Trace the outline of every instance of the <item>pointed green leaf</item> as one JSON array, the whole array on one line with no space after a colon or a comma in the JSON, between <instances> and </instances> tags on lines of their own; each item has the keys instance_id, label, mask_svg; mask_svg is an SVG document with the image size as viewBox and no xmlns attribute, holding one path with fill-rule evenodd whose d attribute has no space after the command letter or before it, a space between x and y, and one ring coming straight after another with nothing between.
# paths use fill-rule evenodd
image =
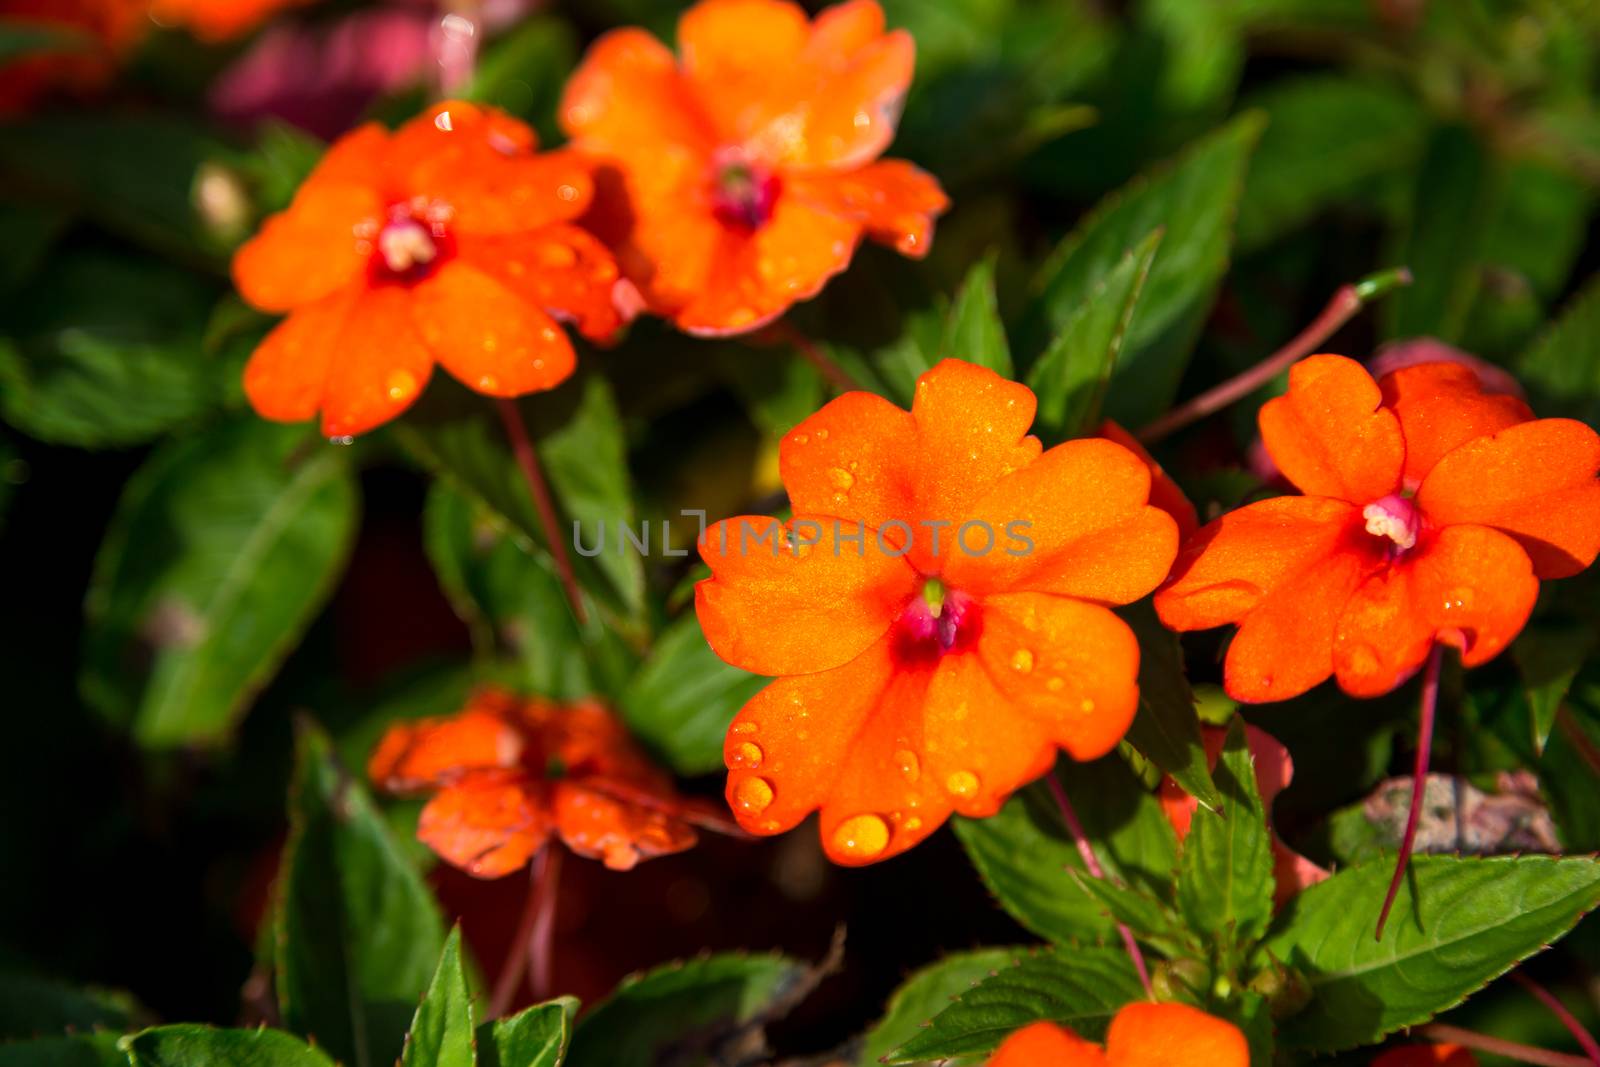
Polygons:
<instances>
[{"instance_id":1,"label":"pointed green leaf","mask_svg":"<svg viewBox=\"0 0 1600 1067\"><path fill-rule=\"evenodd\" d=\"M130 725L141 742L154 748L223 741L259 689L269 680L326 600L347 556L357 521L357 489L345 455L298 427L288 427L250 418L157 449L129 482L100 551L86 602L86 625L80 683L87 700L111 720Z\"/></svg>"},{"instance_id":2,"label":"pointed green leaf","mask_svg":"<svg viewBox=\"0 0 1600 1067\"><path fill-rule=\"evenodd\" d=\"M1149 601L1143 601L1117 611L1139 639L1141 657L1139 668L1139 708L1126 741L1208 808L1219 811L1223 802L1212 779L1202 741L1195 699L1184 672L1183 653L1176 634L1161 625Z\"/></svg>"},{"instance_id":3,"label":"pointed green leaf","mask_svg":"<svg viewBox=\"0 0 1600 1067\"><path fill-rule=\"evenodd\" d=\"M1194 931L1235 944L1249 944L1265 931L1271 919L1274 885L1272 848L1242 718L1233 719L1215 773L1215 782L1224 799L1221 812L1197 808L1181 852L1177 897L1181 911Z\"/></svg>"},{"instance_id":4,"label":"pointed green leaf","mask_svg":"<svg viewBox=\"0 0 1600 1067\"><path fill-rule=\"evenodd\" d=\"M1596 646L1596 634L1587 626L1545 626L1527 629L1512 646L1513 657L1522 676L1530 711L1533 751L1537 754L1543 752L1559 711L1577 675Z\"/></svg>"},{"instance_id":5,"label":"pointed green leaf","mask_svg":"<svg viewBox=\"0 0 1600 1067\"><path fill-rule=\"evenodd\" d=\"M992 975L1010 968L1015 961L1027 955L1031 949L1014 948L990 948L951 954L911 975L890 997L884 1017L866 1034L861 1052L856 1059L857 1067L875 1067L883 1056L917 1036L920 1028L951 1003L956 996L967 992Z\"/></svg>"},{"instance_id":6,"label":"pointed green leaf","mask_svg":"<svg viewBox=\"0 0 1600 1067\"><path fill-rule=\"evenodd\" d=\"M428 886L407 862L365 789L334 761L327 736L308 723L299 732L296 773L290 792L290 835L285 852L275 910L277 996L285 1025L335 1055L348 1067L381 1067L397 1060L407 1024L432 977L446 938L445 924Z\"/></svg>"},{"instance_id":7,"label":"pointed green leaf","mask_svg":"<svg viewBox=\"0 0 1600 1067\"><path fill-rule=\"evenodd\" d=\"M572 1034L574 1018L579 1005L575 998L566 997L535 1005L513 1016L479 1027L477 1042L480 1067L560 1067L566 1055Z\"/></svg>"},{"instance_id":8,"label":"pointed green leaf","mask_svg":"<svg viewBox=\"0 0 1600 1067\"><path fill-rule=\"evenodd\" d=\"M1010 351L999 312L995 286L996 255L990 254L970 269L947 316L938 350L938 358L956 358L988 368L1009 379L1014 373Z\"/></svg>"},{"instance_id":9,"label":"pointed green leaf","mask_svg":"<svg viewBox=\"0 0 1600 1067\"><path fill-rule=\"evenodd\" d=\"M1563 858L1542 856L1474 858L1422 854L1413 858L1380 942L1374 939L1376 921L1392 871L1392 856L1342 871L1299 894L1278 920L1264 950L1305 976L1314 996L1308 1008L1280 1025L1279 1042L1294 1048L1330 1051L1372 1043L1399 1029L1417 1025L1450 1008L1519 962L1560 937L1600 902L1600 861L1590 857Z\"/></svg>"},{"instance_id":10,"label":"pointed green leaf","mask_svg":"<svg viewBox=\"0 0 1600 1067\"><path fill-rule=\"evenodd\" d=\"M406 1037L401 1063L402 1067L476 1067L473 1006L461 960L460 928L454 927L447 938L433 979L416 1012Z\"/></svg>"},{"instance_id":11,"label":"pointed green leaf","mask_svg":"<svg viewBox=\"0 0 1600 1067\"><path fill-rule=\"evenodd\" d=\"M1127 886L1108 878L1097 878L1077 870L1070 870L1070 874L1078 888L1101 906L1111 919L1128 927L1141 943L1149 945L1169 957L1198 952L1199 946L1168 904L1154 894Z\"/></svg>"},{"instance_id":12,"label":"pointed green leaf","mask_svg":"<svg viewBox=\"0 0 1600 1067\"><path fill-rule=\"evenodd\" d=\"M1034 431L1050 442L1092 433L1099 420L1101 406L1138 300L1162 239L1160 229L1149 234L1100 279L1068 318L1041 357L1029 371L1027 383L1039 399Z\"/></svg>"},{"instance_id":13,"label":"pointed green leaf","mask_svg":"<svg viewBox=\"0 0 1600 1067\"><path fill-rule=\"evenodd\" d=\"M898 1064L990 1053L1009 1033L1041 1018L1058 1022L1089 1039L1100 1039L1116 1010L1144 995L1126 951L1120 946L1083 946L1044 951L1024 958L960 996L934 1018L930 1026L888 1055L887 1063Z\"/></svg>"},{"instance_id":14,"label":"pointed green leaf","mask_svg":"<svg viewBox=\"0 0 1600 1067\"><path fill-rule=\"evenodd\" d=\"M334 1061L323 1052L282 1031L270 1030L219 1029L193 1024L181 1024L154 1028L123 1039L122 1046L132 1067L215 1067L225 1064L229 1067L334 1067Z\"/></svg>"},{"instance_id":15,"label":"pointed green leaf","mask_svg":"<svg viewBox=\"0 0 1600 1067\"><path fill-rule=\"evenodd\" d=\"M1568 416L1593 424L1600 423L1600 274L1587 282L1556 319L1516 361L1515 370L1528 391L1535 410L1542 416Z\"/></svg>"}]
</instances>

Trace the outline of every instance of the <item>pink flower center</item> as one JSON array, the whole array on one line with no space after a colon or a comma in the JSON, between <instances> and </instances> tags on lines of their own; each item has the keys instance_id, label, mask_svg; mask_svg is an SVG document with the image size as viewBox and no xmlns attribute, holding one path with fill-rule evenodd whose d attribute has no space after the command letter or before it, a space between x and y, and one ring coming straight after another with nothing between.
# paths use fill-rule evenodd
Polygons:
<instances>
[{"instance_id":1,"label":"pink flower center","mask_svg":"<svg viewBox=\"0 0 1600 1067\"><path fill-rule=\"evenodd\" d=\"M748 231L758 229L771 219L780 188L779 178L772 170L749 159L740 153L724 152L715 160L711 196L713 215L725 225Z\"/></svg>"},{"instance_id":2,"label":"pink flower center","mask_svg":"<svg viewBox=\"0 0 1600 1067\"><path fill-rule=\"evenodd\" d=\"M965 593L947 588L939 578L929 578L924 583L921 595L911 600L895 623L897 650L903 658L915 660L937 659L947 653L960 650L973 644L981 629L980 614L975 601Z\"/></svg>"},{"instance_id":3,"label":"pink flower center","mask_svg":"<svg viewBox=\"0 0 1600 1067\"><path fill-rule=\"evenodd\" d=\"M454 250L454 243L447 226L454 213L447 205L419 197L392 205L385 221L368 220L356 228L358 246L370 251L369 276L374 284L413 284L431 275Z\"/></svg>"},{"instance_id":4,"label":"pink flower center","mask_svg":"<svg viewBox=\"0 0 1600 1067\"><path fill-rule=\"evenodd\" d=\"M1392 493L1366 506L1363 510L1366 531L1373 536L1386 538L1392 543L1389 550L1392 556L1398 556L1414 547L1421 529L1422 519L1420 510L1411 498Z\"/></svg>"}]
</instances>

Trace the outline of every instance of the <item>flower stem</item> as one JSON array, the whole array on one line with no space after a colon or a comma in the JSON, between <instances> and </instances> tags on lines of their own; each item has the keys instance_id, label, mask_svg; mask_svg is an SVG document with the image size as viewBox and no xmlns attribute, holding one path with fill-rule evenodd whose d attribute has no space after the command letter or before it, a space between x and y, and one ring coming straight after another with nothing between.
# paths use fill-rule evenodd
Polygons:
<instances>
[{"instance_id":1,"label":"flower stem","mask_svg":"<svg viewBox=\"0 0 1600 1067\"><path fill-rule=\"evenodd\" d=\"M788 343L829 382L840 392L860 391L863 387L841 366L807 336L786 320L774 324L774 335L780 340Z\"/></svg>"},{"instance_id":2,"label":"flower stem","mask_svg":"<svg viewBox=\"0 0 1600 1067\"><path fill-rule=\"evenodd\" d=\"M1391 909L1405 875L1412 852L1422 807L1429 766L1444 646L1435 642L1430 651L1424 669L1422 685L1418 738L1409 811L1394 872L1376 926L1375 938L1380 941Z\"/></svg>"},{"instance_id":3,"label":"flower stem","mask_svg":"<svg viewBox=\"0 0 1600 1067\"><path fill-rule=\"evenodd\" d=\"M1553 1052L1478 1033L1442 1023L1430 1023L1412 1031L1417 1035L1442 1043L1453 1044L1539 1067L1589 1067L1591 1061L1571 1054Z\"/></svg>"},{"instance_id":4,"label":"flower stem","mask_svg":"<svg viewBox=\"0 0 1600 1067\"><path fill-rule=\"evenodd\" d=\"M511 941L508 955L495 982L490 1002L489 1019L502 1018L511 1007L527 967L530 952L538 927L542 902L541 875L545 855L553 851L554 845L546 843L530 865L530 882L523 909Z\"/></svg>"},{"instance_id":5,"label":"flower stem","mask_svg":"<svg viewBox=\"0 0 1600 1067\"><path fill-rule=\"evenodd\" d=\"M1315 320L1283 347L1255 366L1195 397L1139 430L1136 436L1142 443L1152 444L1252 393L1302 358L1309 356L1368 303L1413 280L1408 267L1397 267L1376 273L1357 282L1341 286Z\"/></svg>"},{"instance_id":6,"label":"flower stem","mask_svg":"<svg viewBox=\"0 0 1600 1067\"><path fill-rule=\"evenodd\" d=\"M1519 970L1512 972L1511 977L1524 987L1556 1016L1574 1037L1592 1065L1600 1065L1600 1044L1556 996Z\"/></svg>"},{"instance_id":7,"label":"flower stem","mask_svg":"<svg viewBox=\"0 0 1600 1067\"><path fill-rule=\"evenodd\" d=\"M556 912L559 899L559 885L561 862L561 851L551 841L534 859L533 889L535 921L530 936L530 949L528 963L528 974L534 1003L549 999L553 992L553 940Z\"/></svg>"},{"instance_id":8,"label":"flower stem","mask_svg":"<svg viewBox=\"0 0 1600 1067\"><path fill-rule=\"evenodd\" d=\"M1105 879L1105 873L1098 861L1061 783L1053 771L1045 777L1068 831L1071 836L1089 874L1096 879ZM1118 922L1117 928L1147 996L1151 1001L1155 998L1145 961L1131 930L1124 923Z\"/></svg>"},{"instance_id":9,"label":"flower stem","mask_svg":"<svg viewBox=\"0 0 1600 1067\"><path fill-rule=\"evenodd\" d=\"M528 434L517 404L511 398L496 398L496 406L544 530L556 571L575 617L580 624L586 624L588 619L570 557L567 552L550 491L541 471L534 445Z\"/></svg>"}]
</instances>

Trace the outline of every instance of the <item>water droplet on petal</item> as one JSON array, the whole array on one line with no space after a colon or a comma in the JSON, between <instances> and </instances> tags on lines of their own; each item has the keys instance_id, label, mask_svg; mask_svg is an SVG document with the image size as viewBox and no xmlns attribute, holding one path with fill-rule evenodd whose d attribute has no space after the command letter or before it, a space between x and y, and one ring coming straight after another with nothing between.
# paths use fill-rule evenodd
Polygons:
<instances>
[{"instance_id":1,"label":"water droplet on petal","mask_svg":"<svg viewBox=\"0 0 1600 1067\"><path fill-rule=\"evenodd\" d=\"M1375 648L1365 643L1357 645L1350 650L1348 662L1350 671L1358 675L1367 675L1376 671L1380 664L1380 658Z\"/></svg>"},{"instance_id":2,"label":"water droplet on petal","mask_svg":"<svg viewBox=\"0 0 1600 1067\"><path fill-rule=\"evenodd\" d=\"M1096 709L1096 704L1094 700L1086 697L1080 703L1079 708L1082 713L1087 714L1091 713Z\"/></svg>"},{"instance_id":3,"label":"water droplet on petal","mask_svg":"<svg viewBox=\"0 0 1600 1067\"><path fill-rule=\"evenodd\" d=\"M498 379L492 375L482 375L478 382L478 387L481 391L488 392L492 392L498 388Z\"/></svg>"},{"instance_id":4,"label":"water droplet on petal","mask_svg":"<svg viewBox=\"0 0 1600 1067\"><path fill-rule=\"evenodd\" d=\"M922 827L923 821L918 816L911 816L905 820L903 827L906 832L916 832Z\"/></svg>"},{"instance_id":5,"label":"water droplet on petal","mask_svg":"<svg viewBox=\"0 0 1600 1067\"><path fill-rule=\"evenodd\" d=\"M387 388L388 395L391 400L401 401L406 399L415 394L417 387L416 377L407 370L397 370L388 377Z\"/></svg>"},{"instance_id":6,"label":"water droplet on petal","mask_svg":"<svg viewBox=\"0 0 1600 1067\"><path fill-rule=\"evenodd\" d=\"M1046 688L1051 692L1059 692L1064 688L1065 684L1064 680L1059 677L1052 677L1046 681Z\"/></svg>"},{"instance_id":7,"label":"water droplet on petal","mask_svg":"<svg viewBox=\"0 0 1600 1067\"><path fill-rule=\"evenodd\" d=\"M764 754L760 746L748 741L740 743L733 748L729 756L728 764L731 769L745 768L755 769L760 766Z\"/></svg>"},{"instance_id":8,"label":"water droplet on petal","mask_svg":"<svg viewBox=\"0 0 1600 1067\"><path fill-rule=\"evenodd\" d=\"M946 788L952 795L962 798L969 798L977 793L979 786L979 780L976 774L965 770L952 772L946 780Z\"/></svg>"},{"instance_id":9,"label":"water droplet on petal","mask_svg":"<svg viewBox=\"0 0 1600 1067\"><path fill-rule=\"evenodd\" d=\"M1471 610L1474 600L1474 592L1472 588L1463 586L1451 589L1445 594L1444 610Z\"/></svg>"},{"instance_id":10,"label":"water droplet on petal","mask_svg":"<svg viewBox=\"0 0 1600 1067\"><path fill-rule=\"evenodd\" d=\"M879 816L871 814L853 816L840 824L833 833L833 845L838 852L849 858L865 860L878 856L886 849L890 837L888 824Z\"/></svg>"},{"instance_id":11,"label":"water droplet on petal","mask_svg":"<svg viewBox=\"0 0 1600 1067\"><path fill-rule=\"evenodd\" d=\"M734 734L746 735L755 733L758 728L756 723L748 721L742 721L734 724L731 729Z\"/></svg>"},{"instance_id":12,"label":"water droplet on petal","mask_svg":"<svg viewBox=\"0 0 1600 1067\"><path fill-rule=\"evenodd\" d=\"M792 439L793 443L797 445L806 445L809 441L809 436L805 434L797 434Z\"/></svg>"},{"instance_id":13,"label":"water droplet on petal","mask_svg":"<svg viewBox=\"0 0 1600 1067\"><path fill-rule=\"evenodd\" d=\"M856 478L847 470L840 467L835 467L828 470L827 475L830 485L836 490L842 493L846 492L853 487Z\"/></svg>"},{"instance_id":14,"label":"water droplet on petal","mask_svg":"<svg viewBox=\"0 0 1600 1067\"><path fill-rule=\"evenodd\" d=\"M1011 668L1020 673L1028 673L1033 669L1034 661L1033 653L1029 649L1021 648L1016 651L1011 660Z\"/></svg>"},{"instance_id":15,"label":"water droplet on petal","mask_svg":"<svg viewBox=\"0 0 1600 1067\"><path fill-rule=\"evenodd\" d=\"M820 440L826 440L829 435L829 431L825 428L819 428L816 433L817 438Z\"/></svg>"},{"instance_id":16,"label":"water droplet on petal","mask_svg":"<svg viewBox=\"0 0 1600 1067\"><path fill-rule=\"evenodd\" d=\"M767 780L759 777L749 777L740 781L734 788L734 801L739 811L750 814L758 814L770 806L774 797L773 788Z\"/></svg>"},{"instance_id":17,"label":"water droplet on petal","mask_svg":"<svg viewBox=\"0 0 1600 1067\"><path fill-rule=\"evenodd\" d=\"M899 773L909 782L916 782L920 776L920 763L916 754L908 749L900 749L894 755L894 762Z\"/></svg>"}]
</instances>

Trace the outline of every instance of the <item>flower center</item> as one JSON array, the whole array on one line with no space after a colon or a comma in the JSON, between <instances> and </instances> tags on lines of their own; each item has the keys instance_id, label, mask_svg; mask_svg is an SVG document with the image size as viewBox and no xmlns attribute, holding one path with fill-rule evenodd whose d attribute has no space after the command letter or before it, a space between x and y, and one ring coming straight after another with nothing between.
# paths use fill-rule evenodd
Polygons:
<instances>
[{"instance_id":1,"label":"flower center","mask_svg":"<svg viewBox=\"0 0 1600 1067\"><path fill-rule=\"evenodd\" d=\"M945 654L972 645L980 629L979 616L975 601L965 593L950 589L938 578L928 578L924 583L920 595L909 602L896 623L898 649L904 657L914 659L935 659Z\"/></svg>"},{"instance_id":2,"label":"flower center","mask_svg":"<svg viewBox=\"0 0 1600 1067\"><path fill-rule=\"evenodd\" d=\"M430 275L455 248L447 226L454 212L446 205L420 197L391 206L387 219L380 224L371 221L357 228L357 239L372 251L369 272L374 283L414 284Z\"/></svg>"},{"instance_id":3,"label":"flower center","mask_svg":"<svg viewBox=\"0 0 1600 1067\"><path fill-rule=\"evenodd\" d=\"M777 175L768 168L758 164L741 155L724 153L715 161L711 195L713 214L722 224L746 230L756 230L770 220L775 205L780 185Z\"/></svg>"},{"instance_id":4,"label":"flower center","mask_svg":"<svg viewBox=\"0 0 1600 1067\"><path fill-rule=\"evenodd\" d=\"M1416 543L1421 526L1421 512L1413 500L1400 494L1390 494L1368 505L1363 510L1366 531L1373 536L1386 538L1392 542L1390 553L1397 556L1411 549Z\"/></svg>"}]
</instances>

